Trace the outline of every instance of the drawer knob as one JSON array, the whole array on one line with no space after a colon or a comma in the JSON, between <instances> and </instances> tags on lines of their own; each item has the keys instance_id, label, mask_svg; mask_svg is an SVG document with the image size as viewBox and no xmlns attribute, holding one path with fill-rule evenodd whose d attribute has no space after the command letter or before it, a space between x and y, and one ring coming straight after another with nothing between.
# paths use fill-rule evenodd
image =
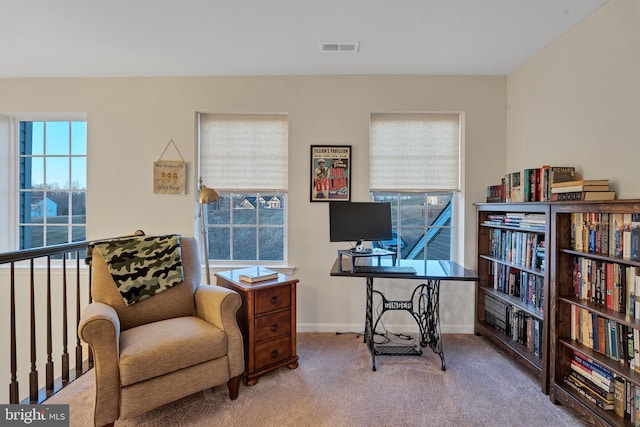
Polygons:
<instances>
[{"instance_id":1,"label":"drawer knob","mask_svg":"<svg viewBox=\"0 0 640 427\"><path fill-rule=\"evenodd\" d=\"M275 332L276 331L278 330L278 323L274 323L272 324L271 325L271 331Z\"/></svg>"},{"instance_id":2,"label":"drawer knob","mask_svg":"<svg viewBox=\"0 0 640 427\"><path fill-rule=\"evenodd\" d=\"M271 298L271 303L275 305L278 304L279 299L280 298L276 295Z\"/></svg>"},{"instance_id":3,"label":"drawer knob","mask_svg":"<svg viewBox=\"0 0 640 427\"><path fill-rule=\"evenodd\" d=\"M277 358L279 353L277 349L276 349L271 352L271 357L275 359L276 358Z\"/></svg>"}]
</instances>

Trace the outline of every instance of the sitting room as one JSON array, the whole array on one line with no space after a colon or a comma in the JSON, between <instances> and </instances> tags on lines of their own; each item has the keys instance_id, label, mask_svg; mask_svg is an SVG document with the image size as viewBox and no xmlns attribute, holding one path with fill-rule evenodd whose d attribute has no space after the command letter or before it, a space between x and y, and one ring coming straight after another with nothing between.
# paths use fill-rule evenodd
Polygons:
<instances>
[{"instance_id":1,"label":"sitting room","mask_svg":"<svg viewBox=\"0 0 640 427\"><path fill-rule=\"evenodd\" d=\"M5 386L0 387L0 403L24 418L29 407L61 409L62 425L171 426L515 425L524 426L632 425L632 420L591 409L586 400L570 406L557 385L552 307L539 314L544 324L544 355L522 356L478 329L479 287L486 274L479 247L482 233L478 205L487 202L487 187L500 183L508 172L549 165L574 167L578 178L609 178L619 200L640 198L635 160L640 154L634 123L640 114L640 8L635 0L447 1L443 0L222 2L217 0L105 2L35 0L5 3L0 19L0 157L3 237L0 241L0 345L7 349L0 357ZM160 238L169 237L175 237L180 271L175 282L124 290L108 266L105 242ZM340 231L335 206L388 205L384 232L372 231L374 215L369 210ZM414 268L416 277L348 270L360 260L403 265L438 265L441 270ZM253 282L238 275L256 266L276 275ZM558 268L547 258L547 270L537 270L550 288ZM415 354L383 354L377 346L412 348ZM640 384L632 368L619 374ZM558 216L548 211L549 224L561 223ZM548 290L546 302L560 297ZM143 300L126 299L142 291ZM164 251L159 269L167 268Z\"/></svg>"}]
</instances>

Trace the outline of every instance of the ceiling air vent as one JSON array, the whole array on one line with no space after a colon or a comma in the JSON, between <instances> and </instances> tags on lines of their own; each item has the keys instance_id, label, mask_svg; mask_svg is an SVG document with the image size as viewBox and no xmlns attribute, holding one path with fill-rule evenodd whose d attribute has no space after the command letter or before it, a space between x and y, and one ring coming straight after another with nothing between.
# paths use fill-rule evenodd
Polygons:
<instances>
[{"instance_id":1,"label":"ceiling air vent","mask_svg":"<svg viewBox=\"0 0 640 427\"><path fill-rule=\"evenodd\" d=\"M357 53L359 49L359 42L320 42L320 52L329 52L352 53Z\"/></svg>"}]
</instances>

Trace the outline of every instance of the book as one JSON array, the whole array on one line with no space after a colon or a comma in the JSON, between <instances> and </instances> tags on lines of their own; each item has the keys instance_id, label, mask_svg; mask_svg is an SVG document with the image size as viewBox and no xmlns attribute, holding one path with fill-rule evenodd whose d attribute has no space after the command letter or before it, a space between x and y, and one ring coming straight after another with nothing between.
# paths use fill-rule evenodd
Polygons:
<instances>
[{"instance_id":1,"label":"book","mask_svg":"<svg viewBox=\"0 0 640 427\"><path fill-rule=\"evenodd\" d=\"M609 191L609 185L575 185L573 186L554 187L550 190L552 194L558 193L562 193L584 191Z\"/></svg>"},{"instance_id":2,"label":"book","mask_svg":"<svg viewBox=\"0 0 640 427\"><path fill-rule=\"evenodd\" d=\"M237 271L239 279L244 282L253 283L267 280L276 279L278 278L278 272L269 269L264 267L258 266L241 269Z\"/></svg>"},{"instance_id":3,"label":"book","mask_svg":"<svg viewBox=\"0 0 640 427\"><path fill-rule=\"evenodd\" d=\"M615 191L576 191L578 192L555 193L551 194L550 201L585 201L608 200L614 200L616 195Z\"/></svg>"},{"instance_id":4,"label":"book","mask_svg":"<svg viewBox=\"0 0 640 427\"><path fill-rule=\"evenodd\" d=\"M636 213L631 213L631 227L630 240L631 238L630 247L630 259L635 260L640 260L640 214Z\"/></svg>"},{"instance_id":5,"label":"book","mask_svg":"<svg viewBox=\"0 0 640 427\"><path fill-rule=\"evenodd\" d=\"M549 182L550 186L555 183L562 182L571 181L575 180L575 167L562 167L554 166L549 168Z\"/></svg>"},{"instance_id":6,"label":"book","mask_svg":"<svg viewBox=\"0 0 640 427\"><path fill-rule=\"evenodd\" d=\"M603 180L576 180L572 181L556 182L552 183L552 188L571 187L575 186L590 185L604 185L609 186L609 180L605 179Z\"/></svg>"},{"instance_id":7,"label":"book","mask_svg":"<svg viewBox=\"0 0 640 427\"><path fill-rule=\"evenodd\" d=\"M509 183L510 183L509 192L510 202L524 202L523 195L523 186L521 180L521 176L522 172L518 171L516 172L512 172L507 175L510 177Z\"/></svg>"},{"instance_id":8,"label":"book","mask_svg":"<svg viewBox=\"0 0 640 427\"><path fill-rule=\"evenodd\" d=\"M539 201L547 201L546 197L547 195L545 186L546 186L548 179L548 171L550 167L549 165L544 165L539 168L539 176L538 181L539 179L538 187L537 192L538 190L537 199Z\"/></svg>"},{"instance_id":9,"label":"book","mask_svg":"<svg viewBox=\"0 0 640 427\"><path fill-rule=\"evenodd\" d=\"M542 166L542 170L541 183L543 195L542 201L547 201L551 200L551 195L552 185L555 183L571 181L575 181L575 167Z\"/></svg>"},{"instance_id":10,"label":"book","mask_svg":"<svg viewBox=\"0 0 640 427\"><path fill-rule=\"evenodd\" d=\"M636 385L635 390L635 403L634 407L635 411L635 421L637 424L640 420L640 387Z\"/></svg>"},{"instance_id":11,"label":"book","mask_svg":"<svg viewBox=\"0 0 640 427\"><path fill-rule=\"evenodd\" d=\"M617 415L621 417L625 416L624 415L625 397L625 387L624 380L619 377L615 377L614 400L614 410Z\"/></svg>"}]
</instances>

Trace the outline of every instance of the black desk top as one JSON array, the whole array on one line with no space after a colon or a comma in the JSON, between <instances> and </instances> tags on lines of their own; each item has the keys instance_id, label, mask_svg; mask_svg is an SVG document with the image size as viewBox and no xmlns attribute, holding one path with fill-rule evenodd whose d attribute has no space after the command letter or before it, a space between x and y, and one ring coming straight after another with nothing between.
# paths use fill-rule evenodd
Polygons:
<instances>
[{"instance_id":1,"label":"black desk top","mask_svg":"<svg viewBox=\"0 0 640 427\"><path fill-rule=\"evenodd\" d=\"M351 260L348 258L342 258L342 271L339 271L338 266L339 259L335 260L330 273L331 276L360 277L388 278L407 279L467 281L478 281L479 279L477 272L471 269L467 269L452 261L424 260L410 260L402 259L399 263L400 266L412 266L416 271L415 275L384 273L359 273L357 272L351 273ZM380 258L380 265L393 265L391 259ZM378 258L370 262L374 265L378 265Z\"/></svg>"}]
</instances>

